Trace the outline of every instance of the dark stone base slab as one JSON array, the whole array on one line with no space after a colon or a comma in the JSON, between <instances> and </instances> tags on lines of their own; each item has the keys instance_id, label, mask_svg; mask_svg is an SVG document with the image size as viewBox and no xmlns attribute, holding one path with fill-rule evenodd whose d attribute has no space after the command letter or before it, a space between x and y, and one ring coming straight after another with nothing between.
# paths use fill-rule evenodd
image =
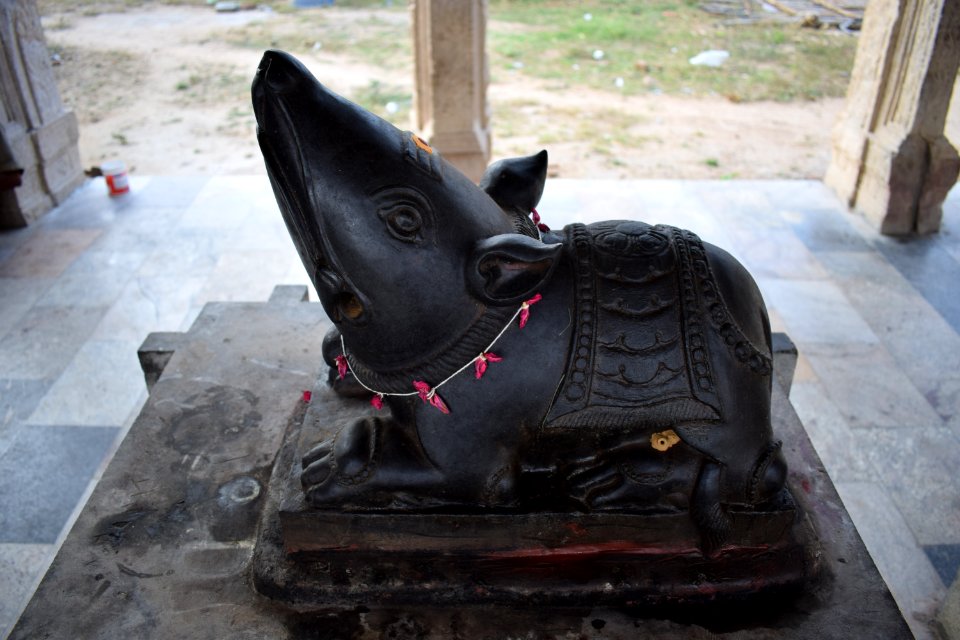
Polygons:
<instances>
[{"instance_id":1,"label":"dark stone base slab","mask_svg":"<svg viewBox=\"0 0 960 640\"><path fill-rule=\"evenodd\" d=\"M812 524L785 489L776 507L764 512L733 512L730 539L738 542L707 558L699 550L699 534L686 512L651 515L611 513L582 514L572 513L349 513L317 510L304 505L298 479L299 458L312 441L329 431L316 426L342 423L331 416L329 404L338 401L323 389L316 389L314 404L305 412L304 426L290 430L274 471L253 564L253 579L257 591L299 611L349 609L362 605L444 606L468 604L583 606L680 607L798 594L811 589L819 570L820 547Z\"/></svg>"}]
</instances>

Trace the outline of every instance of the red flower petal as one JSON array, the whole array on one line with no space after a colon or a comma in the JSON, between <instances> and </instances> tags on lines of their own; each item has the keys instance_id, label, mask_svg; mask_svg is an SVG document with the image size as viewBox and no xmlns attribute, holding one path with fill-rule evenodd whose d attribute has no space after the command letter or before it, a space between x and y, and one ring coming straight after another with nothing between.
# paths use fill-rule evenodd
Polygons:
<instances>
[{"instance_id":1,"label":"red flower petal","mask_svg":"<svg viewBox=\"0 0 960 640\"><path fill-rule=\"evenodd\" d=\"M487 368L487 361L482 354L476 358L475 363L475 377L477 380L481 379L485 372Z\"/></svg>"},{"instance_id":2,"label":"red flower petal","mask_svg":"<svg viewBox=\"0 0 960 640\"><path fill-rule=\"evenodd\" d=\"M428 396L431 391L430 386L426 383L422 381L413 381L413 386L417 391L419 396L425 403L429 400Z\"/></svg>"},{"instance_id":3,"label":"red flower petal","mask_svg":"<svg viewBox=\"0 0 960 640\"><path fill-rule=\"evenodd\" d=\"M487 352L483 352L475 359L475 376L478 380L482 378L488 367L488 362L498 362L503 361L501 357L493 353Z\"/></svg>"},{"instance_id":4,"label":"red flower petal","mask_svg":"<svg viewBox=\"0 0 960 640\"><path fill-rule=\"evenodd\" d=\"M430 399L430 404L445 414L449 414L450 410L449 409L441 398L434 392Z\"/></svg>"},{"instance_id":5,"label":"red flower petal","mask_svg":"<svg viewBox=\"0 0 960 640\"><path fill-rule=\"evenodd\" d=\"M348 371L348 363L345 354L341 354L335 357L335 361L337 368L339 379L343 379Z\"/></svg>"},{"instance_id":6,"label":"red flower petal","mask_svg":"<svg viewBox=\"0 0 960 640\"><path fill-rule=\"evenodd\" d=\"M445 414L449 414L450 412L443 400L437 395L435 390L431 389L427 383L422 381L413 381L413 386L417 391L420 398L425 402L427 402Z\"/></svg>"},{"instance_id":7,"label":"red flower petal","mask_svg":"<svg viewBox=\"0 0 960 640\"><path fill-rule=\"evenodd\" d=\"M538 293L530 299L522 303L519 319L519 328L524 328L529 318L529 307L542 299L542 295Z\"/></svg>"}]
</instances>

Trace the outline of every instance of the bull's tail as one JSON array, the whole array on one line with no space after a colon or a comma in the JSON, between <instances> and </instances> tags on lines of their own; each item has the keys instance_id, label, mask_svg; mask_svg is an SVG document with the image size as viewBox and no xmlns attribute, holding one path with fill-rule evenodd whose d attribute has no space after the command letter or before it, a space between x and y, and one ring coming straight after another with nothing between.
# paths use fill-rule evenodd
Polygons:
<instances>
[{"instance_id":1,"label":"bull's tail","mask_svg":"<svg viewBox=\"0 0 960 640\"><path fill-rule=\"evenodd\" d=\"M702 466L698 477L690 511L691 517L698 528L701 536L701 550L706 557L713 557L717 555L728 537L731 527L731 519L721 504L721 477L723 469L719 463L709 460L705 460Z\"/></svg>"}]
</instances>

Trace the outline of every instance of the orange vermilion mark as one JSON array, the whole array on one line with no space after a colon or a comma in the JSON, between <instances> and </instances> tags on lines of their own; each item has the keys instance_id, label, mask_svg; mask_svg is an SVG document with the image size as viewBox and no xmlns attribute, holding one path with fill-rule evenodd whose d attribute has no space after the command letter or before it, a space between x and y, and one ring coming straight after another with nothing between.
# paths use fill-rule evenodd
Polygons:
<instances>
[{"instance_id":1,"label":"orange vermilion mark","mask_svg":"<svg viewBox=\"0 0 960 640\"><path fill-rule=\"evenodd\" d=\"M414 142L417 146L424 151L429 154L433 154L433 149L417 135L412 134L412 138Z\"/></svg>"}]
</instances>

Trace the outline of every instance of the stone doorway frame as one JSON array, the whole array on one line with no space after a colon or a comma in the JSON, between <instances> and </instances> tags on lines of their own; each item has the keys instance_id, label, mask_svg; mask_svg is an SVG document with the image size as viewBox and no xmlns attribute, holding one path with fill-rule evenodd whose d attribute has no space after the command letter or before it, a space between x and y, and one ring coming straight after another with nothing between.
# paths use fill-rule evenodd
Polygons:
<instances>
[{"instance_id":1,"label":"stone doorway frame","mask_svg":"<svg viewBox=\"0 0 960 640\"><path fill-rule=\"evenodd\" d=\"M57 88L36 3L32 0L0 0L0 157L0 169L9 176L0 189L0 228L23 227L34 221L65 199L84 179L78 145L78 126L75 114L64 107ZM12 175L21 172L18 180Z\"/></svg>"}]
</instances>

